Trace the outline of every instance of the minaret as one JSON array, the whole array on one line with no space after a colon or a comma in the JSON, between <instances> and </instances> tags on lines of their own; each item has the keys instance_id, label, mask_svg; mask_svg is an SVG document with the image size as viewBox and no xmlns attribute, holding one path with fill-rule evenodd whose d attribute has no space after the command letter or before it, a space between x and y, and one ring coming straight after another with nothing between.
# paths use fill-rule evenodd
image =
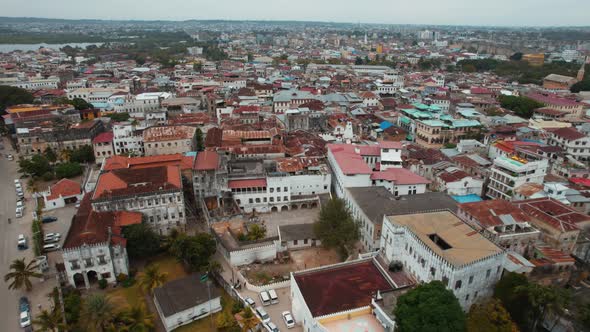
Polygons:
<instances>
[{"instance_id":1,"label":"minaret","mask_svg":"<svg viewBox=\"0 0 590 332\"><path fill-rule=\"evenodd\" d=\"M365 45L368 44L368 38L367 33L365 33L364 38L364 43Z\"/></svg>"},{"instance_id":2,"label":"minaret","mask_svg":"<svg viewBox=\"0 0 590 332\"><path fill-rule=\"evenodd\" d=\"M579 71L578 70L577 79L578 81L582 81L584 79L585 73L585 67L587 60L587 58L585 57L583 62Z\"/></svg>"}]
</instances>

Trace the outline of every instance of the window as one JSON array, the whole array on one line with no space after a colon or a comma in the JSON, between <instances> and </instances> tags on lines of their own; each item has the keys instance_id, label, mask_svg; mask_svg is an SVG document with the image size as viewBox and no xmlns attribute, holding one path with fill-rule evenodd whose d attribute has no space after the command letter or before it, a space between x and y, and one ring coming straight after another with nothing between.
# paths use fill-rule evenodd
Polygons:
<instances>
[{"instance_id":1,"label":"window","mask_svg":"<svg viewBox=\"0 0 590 332\"><path fill-rule=\"evenodd\" d=\"M474 276L473 275L469 277L469 284L472 284L474 279Z\"/></svg>"},{"instance_id":2,"label":"window","mask_svg":"<svg viewBox=\"0 0 590 332\"><path fill-rule=\"evenodd\" d=\"M490 274L491 276L491 271L489 268L486 272L486 278L489 278Z\"/></svg>"},{"instance_id":3,"label":"window","mask_svg":"<svg viewBox=\"0 0 590 332\"><path fill-rule=\"evenodd\" d=\"M461 280L457 280L455 284L455 290L458 289L460 289L462 285L462 281Z\"/></svg>"},{"instance_id":4,"label":"window","mask_svg":"<svg viewBox=\"0 0 590 332\"><path fill-rule=\"evenodd\" d=\"M277 192L281 192L281 188L279 187L276 188Z\"/></svg>"},{"instance_id":5,"label":"window","mask_svg":"<svg viewBox=\"0 0 590 332\"><path fill-rule=\"evenodd\" d=\"M285 193L286 192L288 191L288 187L284 187L283 189Z\"/></svg>"}]
</instances>

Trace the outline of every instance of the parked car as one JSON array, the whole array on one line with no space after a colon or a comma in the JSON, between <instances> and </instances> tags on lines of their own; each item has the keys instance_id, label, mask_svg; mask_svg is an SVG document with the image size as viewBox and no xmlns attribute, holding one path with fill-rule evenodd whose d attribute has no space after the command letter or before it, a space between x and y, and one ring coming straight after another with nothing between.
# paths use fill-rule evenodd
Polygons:
<instances>
[{"instance_id":1,"label":"parked car","mask_svg":"<svg viewBox=\"0 0 590 332\"><path fill-rule=\"evenodd\" d=\"M59 242L61 238L61 235L58 233L48 233L50 234L46 234L44 238L44 243L46 244Z\"/></svg>"},{"instance_id":2,"label":"parked car","mask_svg":"<svg viewBox=\"0 0 590 332\"><path fill-rule=\"evenodd\" d=\"M266 312L262 307L256 307L255 312L261 320L263 322L268 322L270 321L270 317L269 316Z\"/></svg>"},{"instance_id":3,"label":"parked car","mask_svg":"<svg viewBox=\"0 0 590 332\"><path fill-rule=\"evenodd\" d=\"M275 290L274 289L270 289L269 291L268 289L268 294L271 300L271 304L278 304L279 302L278 296Z\"/></svg>"},{"instance_id":4,"label":"parked car","mask_svg":"<svg viewBox=\"0 0 590 332\"><path fill-rule=\"evenodd\" d=\"M13 161L14 159L14 158L12 154L8 154L7 158L9 161Z\"/></svg>"},{"instance_id":5,"label":"parked car","mask_svg":"<svg viewBox=\"0 0 590 332\"><path fill-rule=\"evenodd\" d=\"M265 329L269 332L280 332L280 330L278 328L274 323L269 321L270 322L265 323L264 325Z\"/></svg>"},{"instance_id":6,"label":"parked car","mask_svg":"<svg viewBox=\"0 0 590 332\"><path fill-rule=\"evenodd\" d=\"M19 250L23 250L28 249L27 239L23 234L19 234L18 237L18 242L17 247Z\"/></svg>"},{"instance_id":7,"label":"parked car","mask_svg":"<svg viewBox=\"0 0 590 332\"><path fill-rule=\"evenodd\" d=\"M58 220L58 218L51 216L47 216L43 217L41 221L43 222L41 223L49 223L54 222Z\"/></svg>"},{"instance_id":8,"label":"parked car","mask_svg":"<svg viewBox=\"0 0 590 332\"><path fill-rule=\"evenodd\" d=\"M19 184L20 185L21 184L20 179L14 179L14 181L15 185Z\"/></svg>"},{"instance_id":9,"label":"parked car","mask_svg":"<svg viewBox=\"0 0 590 332\"><path fill-rule=\"evenodd\" d=\"M27 297L21 297L19 301L19 323L21 327L25 328L31 325L30 304Z\"/></svg>"},{"instance_id":10,"label":"parked car","mask_svg":"<svg viewBox=\"0 0 590 332\"><path fill-rule=\"evenodd\" d=\"M16 202L16 207L19 208L20 208L24 209L25 207L24 202L19 200L19 201Z\"/></svg>"},{"instance_id":11,"label":"parked car","mask_svg":"<svg viewBox=\"0 0 590 332\"><path fill-rule=\"evenodd\" d=\"M248 297L247 296L244 300L246 303L247 304L252 307L256 306L255 305L255 301L252 298Z\"/></svg>"},{"instance_id":12,"label":"parked car","mask_svg":"<svg viewBox=\"0 0 590 332\"><path fill-rule=\"evenodd\" d=\"M259 293L259 297L263 306L267 306L271 304L271 300L270 296L267 291L262 291Z\"/></svg>"},{"instance_id":13,"label":"parked car","mask_svg":"<svg viewBox=\"0 0 590 332\"><path fill-rule=\"evenodd\" d=\"M288 328L292 328L295 326L295 322L293 318L293 317L289 311L283 311L282 314L283 319L287 327Z\"/></svg>"},{"instance_id":14,"label":"parked car","mask_svg":"<svg viewBox=\"0 0 590 332\"><path fill-rule=\"evenodd\" d=\"M61 248L59 244L53 243L51 244L45 244L43 247L44 252L48 252L55 251L59 250Z\"/></svg>"},{"instance_id":15,"label":"parked car","mask_svg":"<svg viewBox=\"0 0 590 332\"><path fill-rule=\"evenodd\" d=\"M15 212L16 218L21 218L23 215L23 210L24 209L20 208L17 207Z\"/></svg>"}]
</instances>

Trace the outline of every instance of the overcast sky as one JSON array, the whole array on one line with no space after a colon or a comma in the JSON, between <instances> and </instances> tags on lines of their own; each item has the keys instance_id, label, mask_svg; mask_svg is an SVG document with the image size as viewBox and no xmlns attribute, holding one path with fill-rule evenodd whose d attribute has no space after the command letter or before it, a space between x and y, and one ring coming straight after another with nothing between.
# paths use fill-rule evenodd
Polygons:
<instances>
[{"instance_id":1,"label":"overcast sky","mask_svg":"<svg viewBox=\"0 0 590 332\"><path fill-rule=\"evenodd\" d=\"M37 0L0 0L0 16L61 18L72 19L88 18L93 19L181 20L192 19L267 20L292 20L364 23L423 24L530 26L579 25L590 25L590 0L413 0L227 0Z\"/></svg>"}]
</instances>

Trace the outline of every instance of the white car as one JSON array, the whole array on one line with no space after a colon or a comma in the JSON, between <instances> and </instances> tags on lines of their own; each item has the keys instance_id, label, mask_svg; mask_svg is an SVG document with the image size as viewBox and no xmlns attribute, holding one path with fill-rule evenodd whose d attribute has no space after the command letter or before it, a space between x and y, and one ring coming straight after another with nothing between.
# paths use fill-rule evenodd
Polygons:
<instances>
[{"instance_id":1,"label":"white car","mask_svg":"<svg viewBox=\"0 0 590 332\"><path fill-rule=\"evenodd\" d=\"M23 202L19 200L19 201L16 202L16 206L17 208L21 208L24 209L24 207L25 207Z\"/></svg>"},{"instance_id":2,"label":"white car","mask_svg":"<svg viewBox=\"0 0 590 332\"><path fill-rule=\"evenodd\" d=\"M280 330L278 328L274 323L269 321L270 322L265 323L264 325L265 329L269 332L280 332Z\"/></svg>"},{"instance_id":3,"label":"white car","mask_svg":"<svg viewBox=\"0 0 590 332\"><path fill-rule=\"evenodd\" d=\"M43 246L43 251L45 252L56 251L60 249L61 248L59 244L55 244L56 243L52 244L47 244Z\"/></svg>"},{"instance_id":4,"label":"white car","mask_svg":"<svg viewBox=\"0 0 590 332\"><path fill-rule=\"evenodd\" d=\"M18 237L17 247L21 250L27 249L27 240L24 234L19 234Z\"/></svg>"},{"instance_id":5,"label":"white car","mask_svg":"<svg viewBox=\"0 0 590 332\"><path fill-rule=\"evenodd\" d=\"M59 233L49 233L45 235L44 239L44 243L48 244L51 243L59 242L61 238L61 234Z\"/></svg>"},{"instance_id":6,"label":"white car","mask_svg":"<svg viewBox=\"0 0 590 332\"><path fill-rule=\"evenodd\" d=\"M256 305L255 301L251 298L250 297L246 297L244 300L249 306L254 307Z\"/></svg>"},{"instance_id":7,"label":"white car","mask_svg":"<svg viewBox=\"0 0 590 332\"><path fill-rule=\"evenodd\" d=\"M292 328L295 326L295 322L293 318L293 317L289 311L283 311L281 315L287 327L288 328Z\"/></svg>"},{"instance_id":8,"label":"white car","mask_svg":"<svg viewBox=\"0 0 590 332\"><path fill-rule=\"evenodd\" d=\"M20 326L24 328L29 326L31 325L31 321L30 312L28 311L24 311L20 313L20 321L19 319Z\"/></svg>"},{"instance_id":9,"label":"white car","mask_svg":"<svg viewBox=\"0 0 590 332\"><path fill-rule=\"evenodd\" d=\"M16 218L22 218L23 216L23 210L22 208L18 208L17 206L15 214L16 216Z\"/></svg>"},{"instance_id":10,"label":"white car","mask_svg":"<svg viewBox=\"0 0 590 332\"><path fill-rule=\"evenodd\" d=\"M7 158L9 161L13 161L14 159L13 155L11 154L10 153L7 157Z\"/></svg>"},{"instance_id":11,"label":"white car","mask_svg":"<svg viewBox=\"0 0 590 332\"><path fill-rule=\"evenodd\" d=\"M18 185L22 184L21 183L19 179L14 179L15 186Z\"/></svg>"}]
</instances>

